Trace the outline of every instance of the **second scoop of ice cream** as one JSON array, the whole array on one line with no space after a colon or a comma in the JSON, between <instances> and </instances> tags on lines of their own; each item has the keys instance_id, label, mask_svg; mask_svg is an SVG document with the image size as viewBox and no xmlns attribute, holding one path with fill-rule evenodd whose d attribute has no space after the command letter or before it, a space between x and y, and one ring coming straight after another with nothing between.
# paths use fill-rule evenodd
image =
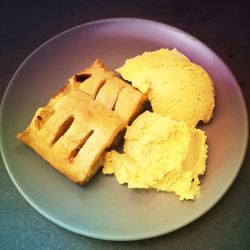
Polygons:
<instances>
[{"instance_id":1,"label":"second scoop of ice cream","mask_svg":"<svg viewBox=\"0 0 250 250\"><path fill-rule=\"evenodd\" d=\"M161 191L174 192L179 196L181 200L186 199L194 199L199 192L199 175L204 174L206 166L205 166L207 155L206 135L201 130L190 127L183 121L176 121L168 117L146 111L138 117L128 129L125 135L124 153L121 154L114 150L106 154L104 158L104 163L103 174L114 174L120 184L128 183L128 188L152 188Z\"/></svg>"}]
</instances>

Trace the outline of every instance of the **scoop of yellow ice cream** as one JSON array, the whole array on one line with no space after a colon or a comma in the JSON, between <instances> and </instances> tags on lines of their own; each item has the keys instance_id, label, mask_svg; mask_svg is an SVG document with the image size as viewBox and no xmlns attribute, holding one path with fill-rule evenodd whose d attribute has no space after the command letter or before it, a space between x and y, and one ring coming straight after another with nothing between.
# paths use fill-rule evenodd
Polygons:
<instances>
[{"instance_id":1,"label":"scoop of yellow ice cream","mask_svg":"<svg viewBox=\"0 0 250 250\"><path fill-rule=\"evenodd\" d=\"M194 199L199 192L199 175L204 174L206 166L205 166L207 155L206 137L203 131L190 127L184 121L177 121L170 118L146 111L138 117L128 129L125 135L124 153L121 154L113 150L105 155L103 173L106 174L114 174L120 184L128 183L128 188L152 188L162 191L175 192L181 200L186 199Z\"/></svg>"},{"instance_id":2,"label":"scoop of yellow ice cream","mask_svg":"<svg viewBox=\"0 0 250 250\"><path fill-rule=\"evenodd\" d=\"M200 66L189 61L188 58L175 49L173 50L161 49L156 51L143 53L143 54L127 60L123 66L117 70L121 75L125 79L132 82L132 85L145 94L147 94L152 106L153 111L163 115L167 115L176 120L182 120L191 126L195 127L200 120L206 123L209 121L212 115L215 103L214 96L214 89L212 80L207 72Z\"/></svg>"}]
</instances>

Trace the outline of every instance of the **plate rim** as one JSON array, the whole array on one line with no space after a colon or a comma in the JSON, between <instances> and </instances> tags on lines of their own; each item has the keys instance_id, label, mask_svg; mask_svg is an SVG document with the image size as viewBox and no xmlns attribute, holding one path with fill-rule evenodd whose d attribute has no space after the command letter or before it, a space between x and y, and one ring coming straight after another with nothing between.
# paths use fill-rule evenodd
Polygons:
<instances>
[{"instance_id":1,"label":"plate rim","mask_svg":"<svg viewBox=\"0 0 250 250\"><path fill-rule=\"evenodd\" d=\"M236 78L229 67L216 53L200 40L185 31L168 24L148 19L128 17L115 18L99 19L81 24L68 29L52 37L43 43L30 53L20 65L11 78L4 92L1 103L0 110L0 150L4 165L12 181L17 189L27 202L37 211L42 215L57 225L72 232L93 238L105 240L122 241L126 241L147 239L167 234L182 228L197 220L204 215L222 199L229 190L239 173L244 161L247 149L249 136L249 125L247 108L245 99ZM88 26L111 22L124 22L133 21L142 22L150 24L160 25L164 28L173 30L186 36L187 38L199 43L201 45L214 55L221 65L228 71L240 98L239 99L241 104L245 129L245 135L246 133L243 149L239 158L240 159L235 174L230 181L229 184L224 190L221 195L218 195L206 208L183 224L182 222L176 225L167 230L148 235L141 235L141 237L135 236L111 236L110 234L104 235L93 234L86 231L76 229L54 218L45 212L34 202L28 197L17 182L8 166L8 162L4 152L3 141L2 142L3 127L2 123L3 117L3 112L11 86L27 61L35 55L39 50L48 45L54 40L59 38L65 34Z\"/></svg>"}]
</instances>

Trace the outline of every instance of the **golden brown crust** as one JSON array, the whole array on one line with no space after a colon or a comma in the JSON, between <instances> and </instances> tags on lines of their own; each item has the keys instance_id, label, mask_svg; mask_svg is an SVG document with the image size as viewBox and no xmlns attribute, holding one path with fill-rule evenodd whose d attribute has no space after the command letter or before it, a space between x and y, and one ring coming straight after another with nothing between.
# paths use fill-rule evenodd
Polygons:
<instances>
[{"instance_id":1,"label":"golden brown crust","mask_svg":"<svg viewBox=\"0 0 250 250\"><path fill-rule=\"evenodd\" d=\"M42 117L41 113L48 109L46 107L38 109L31 123L24 132L18 134L18 138L31 147L54 167L74 182L83 183L87 181L97 170L100 167L97 163L102 154L112 143L117 134L126 126L126 122L121 119L113 112L104 107L82 91L73 91L59 98L53 107L53 111L45 122L41 124Z\"/></svg>"},{"instance_id":2,"label":"golden brown crust","mask_svg":"<svg viewBox=\"0 0 250 250\"><path fill-rule=\"evenodd\" d=\"M120 117L128 122L139 113L143 104L147 100L146 96L126 82L120 78L106 66L102 63L100 59L96 59L92 65L88 68L84 69L69 79L70 86L78 86L80 90L88 94L93 98L105 106L109 109L115 111Z\"/></svg>"},{"instance_id":3,"label":"golden brown crust","mask_svg":"<svg viewBox=\"0 0 250 250\"><path fill-rule=\"evenodd\" d=\"M145 96L128 84L120 79L110 70L102 64L100 60L96 60L90 68L86 68L69 79L65 86L58 90L55 95L51 98L47 105L37 110L30 124L25 131L17 135L18 138L33 149L55 168L73 181L82 184L86 182L92 177L102 164L102 157L114 141L117 141L117 136L136 115L142 108Z\"/></svg>"}]
</instances>

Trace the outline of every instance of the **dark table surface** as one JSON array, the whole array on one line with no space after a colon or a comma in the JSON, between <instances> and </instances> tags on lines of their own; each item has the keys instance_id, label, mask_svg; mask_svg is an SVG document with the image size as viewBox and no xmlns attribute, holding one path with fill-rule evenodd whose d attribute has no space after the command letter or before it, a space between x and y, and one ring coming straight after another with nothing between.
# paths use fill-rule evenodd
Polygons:
<instances>
[{"instance_id":1,"label":"dark table surface","mask_svg":"<svg viewBox=\"0 0 250 250\"><path fill-rule=\"evenodd\" d=\"M250 106L250 1L193 1L171 0L159 1L155 0L141 1L107 1L87 0L79 1L75 0L65 1L0 1L0 96L1 100L7 84L18 67L31 52L47 40L59 33L77 25L93 20L116 17L133 17L151 19L172 25L189 33L201 40L217 53L225 62L237 78L243 93L249 111ZM235 181L227 193L210 211L194 222L183 228L169 234L152 239L128 242L117 242L97 240L72 233L54 224L45 218L29 205L20 194L15 187L7 173L3 163L0 157L0 249L137 249L141 248L150 249L250 249L250 152L248 148L241 170Z\"/></svg>"}]
</instances>

